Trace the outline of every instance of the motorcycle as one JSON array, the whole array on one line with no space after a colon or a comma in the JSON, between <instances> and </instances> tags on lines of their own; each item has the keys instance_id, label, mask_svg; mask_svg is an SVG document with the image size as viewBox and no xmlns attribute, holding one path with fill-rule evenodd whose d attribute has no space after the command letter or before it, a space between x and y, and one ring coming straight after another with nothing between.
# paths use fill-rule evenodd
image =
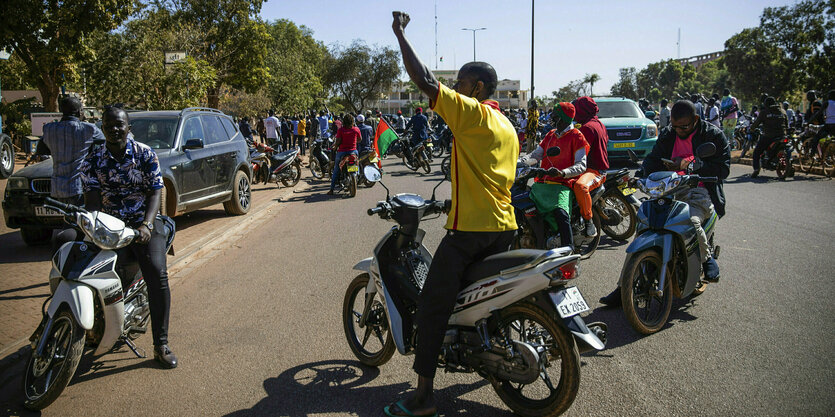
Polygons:
<instances>
[{"instance_id":1,"label":"motorcycle","mask_svg":"<svg viewBox=\"0 0 835 417\"><path fill-rule=\"evenodd\" d=\"M43 319L29 339L31 349L24 376L24 407L34 410L41 410L55 401L72 378L81 358L85 344L95 347L94 355L101 355L111 350L119 341L128 346L137 357L144 358L144 354L132 341L147 331L150 311L147 287L136 264L120 262L116 250L130 244L138 234L136 230L129 228L119 219L102 212L92 211L47 198L45 206L62 214L66 222L80 229L85 236L83 241L67 242L60 247L53 258L49 279L51 295L44 304ZM158 216L167 235L167 250L171 250L175 232L174 221L167 217Z\"/></svg>"},{"instance_id":2,"label":"motorcycle","mask_svg":"<svg viewBox=\"0 0 835 417\"><path fill-rule=\"evenodd\" d=\"M515 248L544 249L554 249L559 247L561 240L558 231L554 230L539 212L530 196L531 187L527 185L531 178L548 175L547 170L530 167L521 162L517 167L516 179L511 189L512 204L514 208L518 227ZM585 236L578 202L574 198L571 213L571 224L576 253L580 254L583 259L588 259L597 248L601 237L601 221L600 208L597 202L607 189L604 184L590 192L593 206L593 213L592 220L598 232L593 236ZM557 156L560 152L559 147L553 146L546 151L547 156Z\"/></svg>"},{"instance_id":3,"label":"motorcycle","mask_svg":"<svg viewBox=\"0 0 835 417\"><path fill-rule=\"evenodd\" d=\"M253 147L250 147L250 158L252 166L253 176L252 184L256 184L260 182L265 184L269 182L271 172L270 171L270 161L265 152L269 151L274 152L273 148L259 143L254 143Z\"/></svg>"},{"instance_id":4,"label":"motorcycle","mask_svg":"<svg viewBox=\"0 0 835 417\"><path fill-rule=\"evenodd\" d=\"M629 185L630 176L626 167L618 170L606 170L604 184L605 190L603 194L594 204L598 211L603 232L612 239L622 241L629 239L635 232L637 221L637 209L640 205L640 201L635 198L634 194L637 190Z\"/></svg>"},{"instance_id":5,"label":"motorcycle","mask_svg":"<svg viewBox=\"0 0 835 417\"><path fill-rule=\"evenodd\" d=\"M359 158L359 168L358 172L363 172L365 167L371 165L377 165L379 161L377 157L376 151L370 150L362 153ZM373 187L376 183L372 181L368 181L366 177L358 174L358 183L368 188Z\"/></svg>"},{"instance_id":6,"label":"motorcycle","mask_svg":"<svg viewBox=\"0 0 835 417\"><path fill-rule=\"evenodd\" d=\"M760 165L762 169L776 171L778 179L785 180L787 176L793 176L793 172L792 163L790 158L791 146L789 137L783 137L770 144L762 154L760 158Z\"/></svg>"},{"instance_id":7,"label":"motorcycle","mask_svg":"<svg viewBox=\"0 0 835 417\"><path fill-rule=\"evenodd\" d=\"M270 180L275 181L278 186L280 183L287 187L294 187L300 181L302 168L298 155L300 151L299 146L293 149L275 154L274 151L265 153L270 158L271 173Z\"/></svg>"},{"instance_id":8,"label":"motorcycle","mask_svg":"<svg viewBox=\"0 0 835 417\"><path fill-rule=\"evenodd\" d=\"M569 408L578 392L580 377L579 352L604 349L606 340L606 324L600 323L586 324L579 314L590 309L574 283L579 274L579 256L571 254L569 247L552 250L515 250L487 257L465 271L465 286L459 293L439 357L438 366L449 372L477 373L489 381L503 402L516 413L525 416L555 416ZM426 232L419 228L422 219L445 212L450 202L431 200L407 193L391 196L383 183L388 196L367 213L396 223L374 247L373 256L359 262L353 267L361 273L348 285L343 304L343 325L350 349L363 364L377 367L386 363L396 350L403 355L414 353L416 343L415 315L419 296L433 258L422 242ZM364 173L370 181L380 181L382 175L375 167L367 166Z\"/></svg>"},{"instance_id":9,"label":"motorcycle","mask_svg":"<svg viewBox=\"0 0 835 417\"><path fill-rule=\"evenodd\" d=\"M444 125L439 131L435 131L429 136L433 143L432 156L440 158L445 152L450 154L451 150L452 133L448 126Z\"/></svg>"},{"instance_id":10,"label":"motorcycle","mask_svg":"<svg viewBox=\"0 0 835 417\"><path fill-rule=\"evenodd\" d=\"M621 299L625 316L635 330L643 334L651 334L660 330L666 323L670 313L673 297L682 298L701 294L705 284L701 282L702 268L696 231L690 220L690 212L688 204L676 198L702 182L717 182L717 177L702 177L692 174L681 175L671 171L659 171L636 181L640 189L650 197L640 205L636 237L626 249L627 255L620 277ZM713 155L716 151L715 144L707 142L696 149L696 158L686 172L697 171L701 164L701 159ZM716 221L718 217L715 212L703 225L714 258L718 259L720 247L713 244Z\"/></svg>"},{"instance_id":11,"label":"motorcycle","mask_svg":"<svg viewBox=\"0 0 835 417\"><path fill-rule=\"evenodd\" d=\"M339 161L340 173L336 183L341 186L341 190L347 191L350 197L355 197L359 180L358 177L359 167L358 156L355 154L348 154ZM329 172L333 172L333 162L331 162L329 166Z\"/></svg>"},{"instance_id":12,"label":"motorcycle","mask_svg":"<svg viewBox=\"0 0 835 417\"><path fill-rule=\"evenodd\" d=\"M310 153L311 156L308 162L310 171L314 178L319 179L330 177L326 171L327 167L329 167L331 162L327 151L330 147L332 142L330 139L320 139L315 140Z\"/></svg>"}]
</instances>

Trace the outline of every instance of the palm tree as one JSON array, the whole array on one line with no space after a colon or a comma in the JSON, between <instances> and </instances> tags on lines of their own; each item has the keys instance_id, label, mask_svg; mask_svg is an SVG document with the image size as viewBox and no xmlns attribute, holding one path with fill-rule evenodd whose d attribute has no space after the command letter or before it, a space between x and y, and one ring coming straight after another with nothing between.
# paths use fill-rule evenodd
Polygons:
<instances>
[{"instance_id":1,"label":"palm tree","mask_svg":"<svg viewBox=\"0 0 835 417\"><path fill-rule=\"evenodd\" d=\"M583 80L583 83L589 85L589 96L593 96L593 85L601 79L599 75L595 73L591 73L593 74L586 74L586 75Z\"/></svg>"}]
</instances>

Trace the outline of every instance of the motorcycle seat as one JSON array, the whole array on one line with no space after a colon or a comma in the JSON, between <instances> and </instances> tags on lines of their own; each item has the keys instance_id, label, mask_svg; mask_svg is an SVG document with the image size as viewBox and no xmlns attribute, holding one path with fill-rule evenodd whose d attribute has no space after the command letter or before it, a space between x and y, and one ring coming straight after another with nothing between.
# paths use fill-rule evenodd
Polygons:
<instances>
[{"instance_id":1,"label":"motorcycle seat","mask_svg":"<svg viewBox=\"0 0 835 417\"><path fill-rule=\"evenodd\" d=\"M285 151L277 154L273 156L273 159L280 165L282 164L289 159L293 157L298 153L298 149L293 149L291 150Z\"/></svg>"},{"instance_id":2,"label":"motorcycle seat","mask_svg":"<svg viewBox=\"0 0 835 417\"><path fill-rule=\"evenodd\" d=\"M628 169L626 168L620 168L622 169L618 169L604 170L603 173L607 176L607 180L610 177L619 177L623 175L624 174L628 173Z\"/></svg>"},{"instance_id":3,"label":"motorcycle seat","mask_svg":"<svg viewBox=\"0 0 835 417\"><path fill-rule=\"evenodd\" d=\"M463 283L467 285L491 276L499 274L501 271L533 261L545 252L544 250L528 249L518 249L489 256L482 260L473 264L465 270L463 277Z\"/></svg>"}]
</instances>

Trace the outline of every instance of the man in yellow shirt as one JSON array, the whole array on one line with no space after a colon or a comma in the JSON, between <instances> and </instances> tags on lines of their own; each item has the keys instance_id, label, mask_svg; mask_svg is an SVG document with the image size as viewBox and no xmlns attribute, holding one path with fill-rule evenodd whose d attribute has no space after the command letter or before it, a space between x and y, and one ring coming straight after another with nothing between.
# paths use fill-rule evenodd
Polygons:
<instances>
[{"instance_id":1,"label":"man in yellow shirt","mask_svg":"<svg viewBox=\"0 0 835 417\"><path fill-rule=\"evenodd\" d=\"M417 389L411 397L385 407L384 411L391 416L429 416L438 415L433 397L433 383L439 355L449 318L452 313L463 274L468 266L488 256L508 250L513 241L517 226L511 201L510 189L515 179L516 162L519 154L519 144L513 125L501 112L497 102L488 99L496 89L498 79L492 66L483 62L471 62L460 68L456 84L450 89L439 83L429 69L421 61L404 35L404 30L409 21L409 15L393 11L393 30L398 40L407 72L420 91L432 100L433 110L445 120L454 136L451 163L452 203L445 228L448 230L436 252L419 299L416 317L417 331L417 343L413 368L419 377Z\"/></svg>"},{"instance_id":2,"label":"man in yellow shirt","mask_svg":"<svg viewBox=\"0 0 835 417\"><path fill-rule=\"evenodd\" d=\"M301 155L305 155L305 145L306 123L304 114L300 114L297 127L296 137L298 141L298 146L300 147L300 151Z\"/></svg>"}]
</instances>

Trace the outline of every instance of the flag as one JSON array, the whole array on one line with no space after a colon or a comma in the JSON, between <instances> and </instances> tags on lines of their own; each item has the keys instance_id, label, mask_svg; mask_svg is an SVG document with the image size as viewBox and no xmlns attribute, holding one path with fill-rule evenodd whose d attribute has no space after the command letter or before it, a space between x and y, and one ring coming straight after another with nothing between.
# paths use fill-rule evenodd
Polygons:
<instances>
[{"instance_id":1,"label":"flag","mask_svg":"<svg viewBox=\"0 0 835 417\"><path fill-rule=\"evenodd\" d=\"M381 117L376 129L374 140L374 147L378 157L378 166L381 167L380 161L382 157L382 154L386 152L390 145L398 139L398 135L396 133L388 124L385 119Z\"/></svg>"},{"instance_id":2,"label":"flag","mask_svg":"<svg viewBox=\"0 0 835 417\"><path fill-rule=\"evenodd\" d=\"M443 62L443 56L440 57L440 62Z\"/></svg>"}]
</instances>

